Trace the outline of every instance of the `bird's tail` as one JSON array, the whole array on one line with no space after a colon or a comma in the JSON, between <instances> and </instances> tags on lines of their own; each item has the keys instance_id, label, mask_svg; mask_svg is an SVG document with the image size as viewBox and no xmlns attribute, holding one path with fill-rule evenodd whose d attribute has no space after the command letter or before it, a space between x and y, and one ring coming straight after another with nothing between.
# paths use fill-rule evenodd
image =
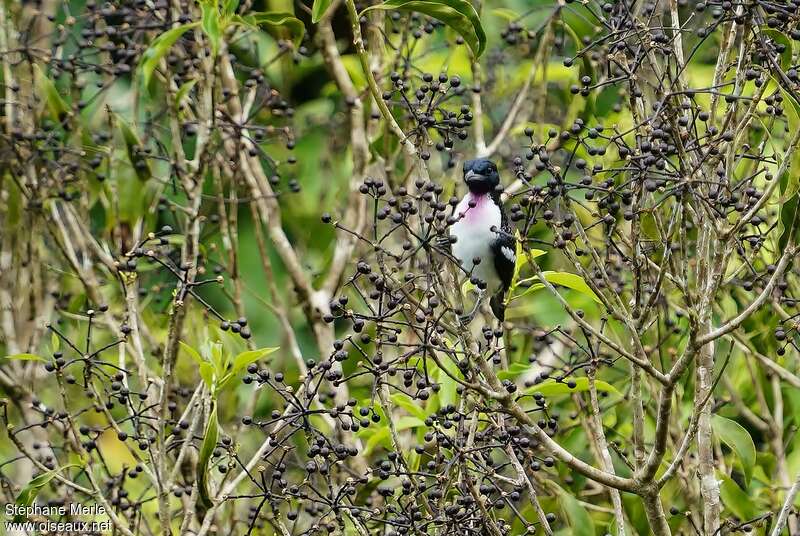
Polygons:
<instances>
[{"instance_id":1,"label":"bird's tail","mask_svg":"<svg viewBox=\"0 0 800 536\"><path fill-rule=\"evenodd\" d=\"M504 320L506 306L505 305L505 290L501 290L496 293L490 298L490 306L493 313L496 318L502 323Z\"/></svg>"}]
</instances>

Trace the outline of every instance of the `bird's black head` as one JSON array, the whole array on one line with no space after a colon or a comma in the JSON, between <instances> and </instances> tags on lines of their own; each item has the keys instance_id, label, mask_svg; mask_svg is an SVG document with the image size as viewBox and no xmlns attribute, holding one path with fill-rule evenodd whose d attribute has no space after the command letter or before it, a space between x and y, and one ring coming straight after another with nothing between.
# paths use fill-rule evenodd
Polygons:
<instances>
[{"instance_id":1,"label":"bird's black head","mask_svg":"<svg viewBox=\"0 0 800 536\"><path fill-rule=\"evenodd\" d=\"M463 166L464 180L472 193L479 194L483 194L491 192L499 185L500 181L498 170L494 162L484 158L465 161Z\"/></svg>"}]
</instances>

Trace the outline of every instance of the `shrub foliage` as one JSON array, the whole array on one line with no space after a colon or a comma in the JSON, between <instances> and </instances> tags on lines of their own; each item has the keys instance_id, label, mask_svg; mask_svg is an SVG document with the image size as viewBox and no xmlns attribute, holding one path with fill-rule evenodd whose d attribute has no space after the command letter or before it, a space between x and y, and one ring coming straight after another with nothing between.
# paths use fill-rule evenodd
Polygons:
<instances>
[{"instance_id":1,"label":"shrub foliage","mask_svg":"<svg viewBox=\"0 0 800 536\"><path fill-rule=\"evenodd\" d=\"M584 0L319 0L311 1L44 0L0 3L0 353L0 418L6 427L0 469L3 501L16 506L98 504L117 534L256 534L437 535L798 533L800 379L797 338L800 159L800 1ZM475 320L464 319L485 287L443 247L463 190L461 164L478 156L497 161L517 255L504 323L479 302Z\"/></svg>"}]
</instances>

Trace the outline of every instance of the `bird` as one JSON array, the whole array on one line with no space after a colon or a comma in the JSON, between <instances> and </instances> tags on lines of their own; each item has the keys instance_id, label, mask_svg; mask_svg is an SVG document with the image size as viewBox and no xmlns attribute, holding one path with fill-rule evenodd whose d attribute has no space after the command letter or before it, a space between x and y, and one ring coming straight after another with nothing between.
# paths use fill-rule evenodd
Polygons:
<instances>
[{"instance_id":1,"label":"bird","mask_svg":"<svg viewBox=\"0 0 800 536\"><path fill-rule=\"evenodd\" d=\"M474 308L463 320L467 322L472 320L487 292L491 294L490 305L493 315L502 323L505 317L505 295L511 285L516 261L516 241L513 235L502 203L500 179L497 165L489 159L478 158L465 161L463 165L463 179L469 189L454 210L455 221L450 228L450 251L470 277L478 280L477 284L479 296Z\"/></svg>"}]
</instances>

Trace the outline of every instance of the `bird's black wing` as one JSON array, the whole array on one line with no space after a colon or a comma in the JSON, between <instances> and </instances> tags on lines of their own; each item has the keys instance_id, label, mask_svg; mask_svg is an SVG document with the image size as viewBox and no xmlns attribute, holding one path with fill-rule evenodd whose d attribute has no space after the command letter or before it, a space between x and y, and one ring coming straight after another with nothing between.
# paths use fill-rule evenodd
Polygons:
<instances>
[{"instance_id":1,"label":"bird's black wing","mask_svg":"<svg viewBox=\"0 0 800 536\"><path fill-rule=\"evenodd\" d=\"M502 283L502 293L504 294L510 286L513 277L514 269L516 262L516 241L514 236L501 200L500 193L496 191L492 193L492 198L499 208L501 217L501 225L497 232L495 240L491 244L495 269Z\"/></svg>"},{"instance_id":2,"label":"bird's black wing","mask_svg":"<svg viewBox=\"0 0 800 536\"><path fill-rule=\"evenodd\" d=\"M494 266L502 285L490 299L490 306L494 315L500 322L504 322L505 312L505 304L506 294L511 284L514 272L516 261L516 242L508 226L504 226L502 230L497 234L497 238L492 242L491 247L493 255Z\"/></svg>"},{"instance_id":3,"label":"bird's black wing","mask_svg":"<svg viewBox=\"0 0 800 536\"><path fill-rule=\"evenodd\" d=\"M516 243L509 227L505 227L499 230L496 237L491 244L491 249L493 254L494 266L497 273L502 284L502 292L507 291L510 286L513 277L514 269L516 262Z\"/></svg>"},{"instance_id":4,"label":"bird's black wing","mask_svg":"<svg viewBox=\"0 0 800 536\"><path fill-rule=\"evenodd\" d=\"M496 237L490 245L496 272L501 282L501 286L490 300L490 306L496 318L502 322L505 314L505 295L511 284L516 263L516 241L501 201L499 192L494 192L493 199L501 211L501 227L497 232Z\"/></svg>"}]
</instances>

